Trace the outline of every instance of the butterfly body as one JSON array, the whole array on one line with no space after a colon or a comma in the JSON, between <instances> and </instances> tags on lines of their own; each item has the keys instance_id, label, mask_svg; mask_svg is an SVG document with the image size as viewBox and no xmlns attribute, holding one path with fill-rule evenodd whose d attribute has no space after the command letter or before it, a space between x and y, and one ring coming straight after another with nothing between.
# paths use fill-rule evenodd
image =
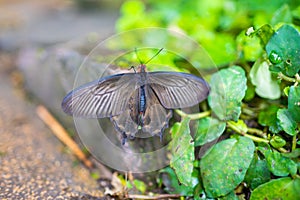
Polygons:
<instances>
[{"instance_id":1,"label":"butterfly body","mask_svg":"<svg viewBox=\"0 0 300 200\"><path fill-rule=\"evenodd\" d=\"M137 124L139 125L143 125L143 118L142 118L145 113L146 107L146 98L145 89L145 85L142 85L140 88L139 103L139 118L141 119L139 123Z\"/></svg>"},{"instance_id":2,"label":"butterfly body","mask_svg":"<svg viewBox=\"0 0 300 200\"><path fill-rule=\"evenodd\" d=\"M163 130L168 127L168 123L172 115L172 109L190 107L197 104L205 99L209 92L209 87L204 80L191 74L176 72L146 72L146 66L141 64L136 73L128 73L112 75L84 85L70 92L64 99L62 103L62 107L65 112L71 115L79 117L98 118L108 117L112 121L115 128L123 137L124 144L128 135L134 138L140 128L143 132L147 132L153 135L162 135Z\"/></svg>"}]
</instances>

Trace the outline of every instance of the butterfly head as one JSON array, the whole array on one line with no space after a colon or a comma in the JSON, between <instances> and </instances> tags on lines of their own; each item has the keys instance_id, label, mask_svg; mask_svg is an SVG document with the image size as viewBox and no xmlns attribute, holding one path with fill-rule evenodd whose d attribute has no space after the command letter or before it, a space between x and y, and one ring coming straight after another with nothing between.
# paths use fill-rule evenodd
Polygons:
<instances>
[{"instance_id":1,"label":"butterfly head","mask_svg":"<svg viewBox=\"0 0 300 200\"><path fill-rule=\"evenodd\" d=\"M146 72L146 65L145 64L141 64L138 69L138 72L141 73Z\"/></svg>"}]
</instances>

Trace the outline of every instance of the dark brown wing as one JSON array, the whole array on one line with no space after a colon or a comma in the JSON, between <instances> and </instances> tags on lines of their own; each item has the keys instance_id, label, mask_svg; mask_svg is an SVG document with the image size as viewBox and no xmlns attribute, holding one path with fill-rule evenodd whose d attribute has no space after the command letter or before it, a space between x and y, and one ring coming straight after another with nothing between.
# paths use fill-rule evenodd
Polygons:
<instances>
[{"instance_id":1,"label":"dark brown wing","mask_svg":"<svg viewBox=\"0 0 300 200\"><path fill-rule=\"evenodd\" d=\"M153 90L158 97L161 103L165 108L170 109L183 108L190 107L197 104L206 99L209 93L209 87L207 83L203 79L198 77L191 74L175 72L149 72L147 78L148 78L147 82Z\"/></svg>"},{"instance_id":2,"label":"dark brown wing","mask_svg":"<svg viewBox=\"0 0 300 200\"><path fill-rule=\"evenodd\" d=\"M119 74L102 78L102 79L92 82L86 84L70 92L64 99L62 103L62 107L64 111L68 114L79 117L98 118L110 117L122 113L125 109L127 105L132 92L139 88L139 74L133 73L127 73L123 74Z\"/></svg>"},{"instance_id":3,"label":"dark brown wing","mask_svg":"<svg viewBox=\"0 0 300 200\"><path fill-rule=\"evenodd\" d=\"M111 122L112 121L115 128L123 137L125 140L127 136L129 136L134 137L135 135L138 131L138 117L139 113L138 112L139 92L139 88L138 88L128 97L130 97L125 109L121 114L114 116L110 117Z\"/></svg>"},{"instance_id":4,"label":"dark brown wing","mask_svg":"<svg viewBox=\"0 0 300 200\"><path fill-rule=\"evenodd\" d=\"M162 106L156 95L152 89L149 85L145 85L146 101L146 109L145 113L143 117L143 124L142 128L143 132L147 132L153 135L157 135L162 136L164 129L168 127L168 125L169 121L172 116L172 110L167 109Z\"/></svg>"},{"instance_id":5,"label":"dark brown wing","mask_svg":"<svg viewBox=\"0 0 300 200\"><path fill-rule=\"evenodd\" d=\"M114 116L110 118L113 123L116 130L125 138L128 136L135 137L140 125L143 132L147 132L153 135L162 135L163 130L168 127L168 123L172 115L172 111L165 108L160 104L160 102L151 87L145 84L146 105L146 109L144 115L140 116L138 108L139 98L139 90L137 90L132 94L130 98L127 106L125 110L120 115ZM140 121L139 117L142 117L142 123L139 123Z\"/></svg>"}]
</instances>

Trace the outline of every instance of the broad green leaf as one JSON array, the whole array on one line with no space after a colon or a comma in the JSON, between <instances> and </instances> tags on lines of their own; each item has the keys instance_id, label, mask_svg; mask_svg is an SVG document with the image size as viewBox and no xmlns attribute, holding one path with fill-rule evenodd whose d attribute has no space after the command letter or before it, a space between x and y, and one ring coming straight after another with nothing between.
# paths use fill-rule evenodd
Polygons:
<instances>
[{"instance_id":1,"label":"broad green leaf","mask_svg":"<svg viewBox=\"0 0 300 200\"><path fill-rule=\"evenodd\" d=\"M190 119L186 117L182 119L179 129L176 130L176 128L171 131L172 133L172 139L171 150L172 156L170 161L170 165L175 171L180 182L185 185L190 185L192 181L192 177L194 156L194 143L193 139L190 134L190 130L189 125Z\"/></svg>"},{"instance_id":2,"label":"broad green leaf","mask_svg":"<svg viewBox=\"0 0 300 200\"><path fill-rule=\"evenodd\" d=\"M299 123L300 121L300 87L298 86L291 86L289 90L288 101L288 110L291 116L293 117L294 121Z\"/></svg>"},{"instance_id":3,"label":"broad green leaf","mask_svg":"<svg viewBox=\"0 0 300 200\"><path fill-rule=\"evenodd\" d=\"M245 95L246 87L247 89L246 82L246 78L244 70L238 66L233 66L226 69L221 70L218 72L212 75L211 80L211 91L208 100L210 106L213 111L220 120L230 120L237 121L240 115L241 111L241 102Z\"/></svg>"},{"instance_id":4,"label":"broad green leaf","mask_svg":"<svg viewBox=\"0 0 300 200\"><path fill-rule=\"evenodd\" d=\"M251 189L253 189L262 184L270 180L271 176L269 169L268 171L267 162L264 160L260 160L257 154L255 154L255 155L248 170L247 171L245 178L245 182L249 185Z\"/></svg>"},{"instance_id":5,"label":"broad green leaf","mask_svg":"<svg viewBox=\"0 0 300 200\"><path fill-rule=\"evenodd\" d=\"M296 129L297 127L297 123L296 123L288 110L289 109L279 109L277 113L277 118L279 119L279 123L280 125L286 133L292 136L296 134L297 133Z\"/></svg>"},{"instance_id":6,"label":"broad green leaf","mask_svg":"<svg viewBox=\"0 0 300 200\"><path fill-rule=\"evenodd\" d=\"M282 129L282 128L279 123L279 121L277 118L277 112L279 108L278 106L274 105L269 105L266 110L261 111L258 116L258 123L262 125L263 126L269 126L269 130L273 133L279 133Z\"/></svg>"},{"instance_id":7,"label":"broad green leaf","mask_svg":"<svg viewBox=\"0 0 300 200\"><path fill-rule=\"evenodd\" d=\"M282 156L280 153L276 151L272 151L271 149L267 149L260 147L258 147L258 149L264 156L267 162L267 165L270 171L276 176L286 176L290 174L293 175L295 175L297 171L297 165L294 161L289 158Z\"/></svg>"},{"instance_id":8,"label":"broad green leaf","mask_svg":"<svg viewBox=\"0 0 300 200\"><path fill-rule=\"evenodd\" d=\"M287 25L283 25L280 29L278 29L271 38L266 46L266 50L269 57L269 59L276 69L280 70L280 71L286 75L290 76L294 76L299 71L300 67L300 59L299 55L300 43L300 35L298 31L294 28L291 26ZM275 60L273 59L276 58Z\"/></svg>"},{"instance_id":9,"label":"broad green leaf","mask_svg":"<svg viewBox=\"0 0 300 200\"><path fill-rule=\"evenodd\" d=\"M161 177L165 187L165 189L168 193L175 194L180 194L184 196L192 196L194 191L194 184L192 185L187 186L179 183L175 172L172 168L168 167L164 168L165 169L160 170ZM193 183L195 183L199 182L198 180L198 176L193 176Z\"/></svg>"},{"instance_id":10,"label":"broad green leaf","mask_svg":"<svg viewBox=\"0 0 300 200\"><path fill-rule=\"evenodd\" d=\"M237 139L228 139L216 144L205 153L200 162L200 170L204 188L207 196L213 198L223 196L229 193L243 181L244 177L253 157L254 148L255 148L253 141L251 139L244 137L240 137Z\"/></svg>"},{"instance_id":11,"label":"broad green leaf","mask_svg":"<svg viewBox=\"0 0 300 200\"><path fill-rule=\"evenodd\" d=\"M284 177L286 178L281 178L273 180L262 185L258 187L252 192L250 200L268 199L273 200L277 199L284 200L295 200L299 199L300 189L300 179L298 178L292 179L289 177Z\"/></svg>"},{"instance_id":12,"label":"broad green leaf","mask_svg":"<svg viewBox=\"0 0 300 200\"><path fill-rule=\"evenodd\" d=\"M280 97L281 93L280 87L278 83L276 78L272 77L272 75L269 69L269 64L265 61L261 62L260 60L257 60L250 70L250 78L253 85L256 86L255 91L260 97L271 99L277 99Z\"/></svg>"},{"instance_id":13,"label":"broad green leaf","mask_svg":"<svg viewBox=\"0 0 300 200\"><path fill-rule=\"evenodd\" d=\"M199 146L212 141L220 136L224 131L226 127L226 123L224 122L222 122L217 119L209 117L206 117L199 120L198 121L198 127L197 131L195 135L195 146Z\"/></svg>"}]
</instances>

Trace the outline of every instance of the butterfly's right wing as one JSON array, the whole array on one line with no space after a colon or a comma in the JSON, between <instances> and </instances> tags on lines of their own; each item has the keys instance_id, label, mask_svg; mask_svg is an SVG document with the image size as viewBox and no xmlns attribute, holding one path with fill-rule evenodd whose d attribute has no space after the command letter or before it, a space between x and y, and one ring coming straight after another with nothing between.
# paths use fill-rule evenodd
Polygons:
<instances>
[{"instance_id":1,"label":"butterfly's right wing","mask_svg":"<svg viewBox=\"0 0 300 200\"><path fill-rule=\"evenodd\" d=\"M62 107L65 113L75 116L79 117L96 118L100 118L109 117L121 114L125 109L128 103L130 97L135 90L139 87L138 82L138 75L135 73L127 73L123 74L119 74L106 77L99 80L88 83L80 87L75 89L68 94L67 94L62 103Z\"/></svg>"},{"instance_id":2,"label":"butterfly's right wing","mask_svg":"<svg viewBox=\"0 0 300 200\"><path fill-rule=\"evenodd\" d=\"M153 90L149 85L145 85L145 90L147 98L147 108L143 117L143 125L142 130L149 133L153 135L158 135L161 137L164 130L168 127L170 118L172 117L172 110L167 109L162 106L157 96Z\"/></svg>"},{"instance_id":3,"label":"butterfly's right wing","mask_svg":"<svg viewBox=\"0 0 300 200\"><path fill-rule=\"evenodd\" d=\"M196 105L202 101L208 96L209 92L209 87L207 83L201 78L191 74L176 72L148 72L147 82L153 90L157 96L163 106L168 109L173 109L190 107Z\"/></svg>"}]
</instances>

